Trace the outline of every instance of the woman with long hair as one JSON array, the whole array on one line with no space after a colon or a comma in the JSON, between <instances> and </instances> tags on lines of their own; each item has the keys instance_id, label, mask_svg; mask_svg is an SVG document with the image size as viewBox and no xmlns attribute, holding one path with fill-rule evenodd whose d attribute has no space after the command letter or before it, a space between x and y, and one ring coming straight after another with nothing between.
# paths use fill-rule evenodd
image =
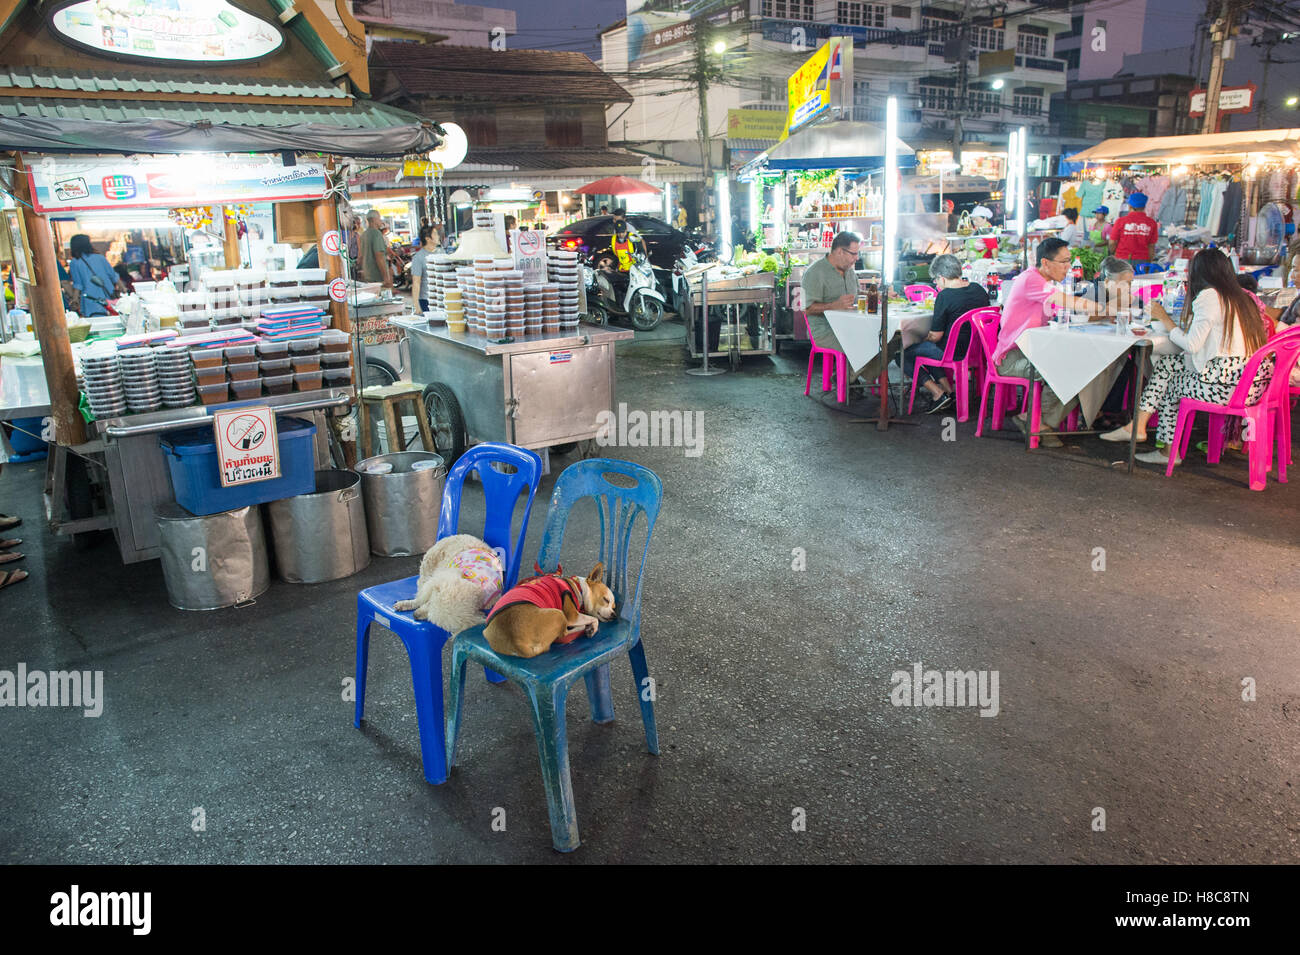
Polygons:
<instances>
[{"instance_id":1,"label":"woman with long hair","mask_svg":"<svg viewBox=\"0 0 1300 955\"><path fill-rule=\"evenodd\" d=\"M1185 333L1156 301L1151 309L1163 325L1171 342L1181 350L1178 354L1157 356L1150 380L1142 395L1136 421L1101 436L1103 440L1127 442L1135 425L1139 442L1147 439L1146 427L1153 413L1160 412L1156 440L1167 447L1172 444L1180 400L1184 397L1221 404L1226 403L1237 385L1248 357L1265 344L1267 334L1254 301L1240 283L1228 257L1218 249L1205 249L1196 254L1189 265L1189 287L1183 311L1184 324L1191 320ZM1248 399L1255 402L1263 394L1271 368L1262 366ZM1168 464L1168 454L1160 449L1137 456L1145 463Z\"/></svg>"},{"instance_id":2,"label":"woman with long hair","mask_svg":"<svg viewBox=\"0 0 1300 955\"><path fill-rule=\"evenodd\" d=\"M71 237L69 269L73 285L80 293L80 314L84 317L108 315L106 301L118 296L121 284L119 277L104 255L95 252L88 236L83 233Z\"/></svg>"}]
</instances>

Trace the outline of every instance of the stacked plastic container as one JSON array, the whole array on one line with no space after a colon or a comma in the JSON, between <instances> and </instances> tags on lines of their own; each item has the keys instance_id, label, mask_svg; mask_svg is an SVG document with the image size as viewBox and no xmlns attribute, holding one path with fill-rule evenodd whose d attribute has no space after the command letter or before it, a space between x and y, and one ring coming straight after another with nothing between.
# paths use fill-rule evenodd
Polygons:
<instances>
[{"instance_id":1,"label":"stacked plastic container","mask_svg":"<svg viewBox=\"0 0 1300 955\"><path fill-rule=\"evenodd\" d=\"M476 278L476 270L471 267L460 267L456 268L457 286L461 294L463 307L468 330L478 330L479 324L479 291Z\"/></svg>"},{"instance_id":2,"label":"stacked plastic container","mask_svg":"<svg viewBox=\"0 0 1300 955\"><path fill-rule=\"evenodd\" d=\"M427 257L425 286L426 292L425 296L431 309L442 309L446 307L446 293L457 288L457 268L451 257L445 254L435 254Z\"/></svg>"},{"instance_id":3,"label":"stacked plastic container","mask_svg":"<svg viewBox=\"0 0 1300 955\"><path fill-rule=\"evenodd\" d=\"M92 412L96 418L114 417L127 413L127 404L116 350L93 353L84 353L81 358L81 374L78 385L86 394Z\"/></svg>"},{"instance_id":4,"label":"stacked plastic container","mask_svg":"<svg viewBox=\"0 0 1300 955\"><path fill-rule=\"evenodd\" d=\"M575 330L579 323L579 297L581 272L577 252L551 249L548 253L548 269L551 282L557 286L558 315L560 330Z\"/></svg>"},{"instance_id":5,"label":"stacked plastic container","mask_svg":"<svg viewBox=\"0 0 1300 955\"><path fill-rule=\"evenodd\" d=\"M162 404L168 408L188 407L196 402L193 368L188 348L160 347L155 350L155 363L161 388Z\"/></svg>"},{"instance_id":6,"label":"stacked plastic container","mask_svg":"<svg viewBox=\"0 0 1300 955\"><path fill-rule=\"evenodd\" d=\"M117 356L128 408L131 413L145 413L159 410L162 406L162 393L153 348L140 347L120 351Z\"/></svg>"},{"instance_id":7,"label":"stacked plastic container","mask_svg":"<svg viewBox=\"0 0 1300 955\"><path fill-rule=\"evenodd\" d=\"M544 329L543 296L544 284L533 284L524 286L525 306L525 333L534 334L541 333Z\"/></svg>"},{"instance_id":8,"label":"stacked plastic container","mask_svg":"<svg viewBox=\"0 0 1300 955\"><path fill-rule=\"evenodd\" d=\"M348 387L352 382L352 370L350 365L351 351L350 337L347 333L339 330L327 330L319 337L320 349L320 362L322 374L322 387L329 388Z\"/></svg>"}]
</instances>

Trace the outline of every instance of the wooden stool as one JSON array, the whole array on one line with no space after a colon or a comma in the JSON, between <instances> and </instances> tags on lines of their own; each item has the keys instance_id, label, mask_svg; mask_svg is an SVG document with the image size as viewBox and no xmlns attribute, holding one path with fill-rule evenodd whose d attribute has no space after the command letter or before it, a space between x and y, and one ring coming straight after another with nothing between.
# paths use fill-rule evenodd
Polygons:
<instances>
[{"instance_id":1,"label":"wooden stool","mask_svg":"<svg viewBox=\"0 0 1300 955\"><path fill-rule=\"evenodd\" d=\"M382 405L380 412L388 438L389 452L407 450L402 420L401 406L409 402L414 408L424 449L431 452L435 450L433 438L422 400L422 390L420 386L409 382L399 382L389 386L365 388L362 394L363 409L362 456L367 459L377 452L371 445L371 431L365 419L376 413L373 406Z\"/></svg>"}]
</instances>

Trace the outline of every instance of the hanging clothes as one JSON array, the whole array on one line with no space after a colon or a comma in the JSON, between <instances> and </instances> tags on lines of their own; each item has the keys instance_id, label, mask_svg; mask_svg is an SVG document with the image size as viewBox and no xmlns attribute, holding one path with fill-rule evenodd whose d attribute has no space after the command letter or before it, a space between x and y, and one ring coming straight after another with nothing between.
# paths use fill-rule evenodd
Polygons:
<instances>
[{"instance_id":1,"label":"hanging clothes","mask_svg":"<svg viewBox=\"0 0 1300 955\"><path fill-rule=\"evenodd\" d=\"M1103 185L1095 180L1090 180L1082 184L1080 191L1081 207L1081 216L1091 216L1093 210L1102 204Z\"/></svg>"},{"instance_id":2,"label":"hanging clothes","mask_svg":"<svg viewBox=\"0 0 1300 955\"><path fill-rule=\"evenodd\" d=\"M1081 210L1082 201L1078 183L1073 182L1066 185L1063 189L1061 196L1062 200L1060 212L1063 214L1065 210L1071 208L1081 211L1081 217L1088 212Z\"/></svg>"},{"instance_id":3,"label":"hanging clothes","mask_svg":"<svg viewBox=\"0 0 1300 955\"><path fill-rule=\"evenodd\" d=\"M1109 210L1108 220L1113 224L1118 219L1126 194L1119 181L1112 179L1107 181L1103 184L1102 195L1102 204L1107 206Z\"/></svg>"},{"instance_id":4,"label":"hanging clothes","mask_svg":"<svg viewBox=\"0 0 1300 955\"><path fill-rule=\"evenodd\" d=\"M1239 224L1244 192L1242 184L1239 180L1233 179L1226 184L1222 199L1222 211L1216 235L1239 235Z\"/></svg>"},{"instance_id":5,"label":"hanging clothes","mask_svg":"<svg viewBox=\"0 0 1300 955\"><path fill-rule=\"evenodd\" d=\"M1184 223L1187 209L1187 194L1186 179L1182 180L1171 180L1162 198L1161 204L1155 217L1164 231L1171 227L1180 226Z\"/></svg>"},{"instance_id":6,"label":"hanging clothes","mask_svg":"<svg viewBox=\"0 0 1300 955\"><path fill-rule=\"evenodd\" d=\"M1135 183L1137 190L1148 196L1148 202L1146 208L1146 213L1161 222L1159 211L1165 194L1168 190L1170 185L1170 177L1162 175L1152 175L1138 179Z\"/></svg>"}]
</instances>

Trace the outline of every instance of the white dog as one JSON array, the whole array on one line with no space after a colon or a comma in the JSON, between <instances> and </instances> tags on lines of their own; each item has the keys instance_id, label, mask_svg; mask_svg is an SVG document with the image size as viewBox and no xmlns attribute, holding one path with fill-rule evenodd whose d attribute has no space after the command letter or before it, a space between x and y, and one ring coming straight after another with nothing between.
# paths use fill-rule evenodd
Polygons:
<instances>
[{"instance_id":1,"label":"white dog","mask_svg":"<svg viewBox=\"0 0 1300 955\"><path fill-rule=\"evenodd\" d=\"M435 543L424 556L420 565L417 592L414 600L396 602L394 606L399 611L414 611L415 618L429 621L454 636L461 631L484 623L484 612L494 604L501 592L504 570L501 556L481 540L471 535L462 534L449 537Z\"/></svg>"}]
</instances>

